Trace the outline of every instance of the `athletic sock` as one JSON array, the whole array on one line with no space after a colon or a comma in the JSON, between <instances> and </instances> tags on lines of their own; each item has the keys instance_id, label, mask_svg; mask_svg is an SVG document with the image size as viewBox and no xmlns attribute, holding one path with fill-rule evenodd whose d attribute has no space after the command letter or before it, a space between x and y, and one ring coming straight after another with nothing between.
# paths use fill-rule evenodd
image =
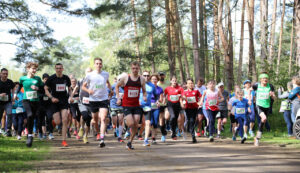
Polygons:
<instances>
[{"instance_id":1,"label":"athletic sock","mask_svg":"<svg viewBox=\"0 0 300 173\"><path fill-rule=\"evenodd\" d=\"M122 137L123 127L124 126L119 125L118 129L119 131L119 135L118 133L119 136L117 137Z\"/></svg>"},{"instance_id":2,"label":"athletic sock","mask_svg":"<svg viewBox=\"0 0 300 173\"><path fill-rule=\"evenodd\" d=\"M217 134L220 135L221 131L218 130Z\"/></svg>"}]
</instances>

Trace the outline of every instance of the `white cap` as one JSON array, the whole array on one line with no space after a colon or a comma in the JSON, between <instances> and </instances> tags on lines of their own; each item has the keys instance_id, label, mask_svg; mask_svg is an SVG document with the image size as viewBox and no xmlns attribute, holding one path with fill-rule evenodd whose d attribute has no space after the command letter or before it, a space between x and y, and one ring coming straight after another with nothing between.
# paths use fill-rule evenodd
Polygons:
<instances>
[{"instance_id":1,"label":"white cap","mask_svg":"<svg viewBox=\"0 0 300 173\"><path fill-rule=\"evenodd\" d=\"M218 88L222 86L224 86L224 84L225 83L221 82L217 85Z\"/></svg>"}]
</instances>

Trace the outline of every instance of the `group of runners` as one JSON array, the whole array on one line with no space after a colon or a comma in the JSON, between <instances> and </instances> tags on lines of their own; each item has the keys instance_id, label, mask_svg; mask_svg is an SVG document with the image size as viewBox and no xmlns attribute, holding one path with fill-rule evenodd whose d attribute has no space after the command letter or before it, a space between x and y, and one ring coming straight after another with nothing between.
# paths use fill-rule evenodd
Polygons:
<instances>
[{"instance_id":1,"label":"group of runners","mask_svg":"<svg viewBox=\"0 0 300 173\"><path fill-rule=\"evenodd\" d=\"M268 115L271 110L271 101L275 99L274 87L268 82L269 76L265 72L259 76L259 82L252 85L250 79L244 82L243 87L235 86L233 95L224 89L224 83L217 84L214 80L208 81L205 87L202 78L195 84L193 79L189 78L184 86L178 84L176 77L172 77L169 84L165 79L165 73L152 74L144 70L140 76L140 66L138 62L131 62L130 67L131 73L123 73L117 77L111 86L109 79L109 73L102 70L103 63L101 58L94 58L94 71L90 68L86 69L86 76L78 82L73 75L68 76L63 74L63 65L57 62L54 75L43 74L42 79L35 75L38 67L38 63L30 62L26 64L27 75L20 78L19 82L14 82L7 78L9 73L6 68L1 69L0 92L0 119L6 130L0 130L8 136L12 136L12 124L17 137L21 139L22 133L27 133L26 145L31 148L33 141L35 124L40 139L54 139L53 130L57 127L62 135L62 147L68 147L66 139L70 136L70 128L74 125L74 134L78 140L82 139L84 143L88 143L89 132L92 131L101 148L105 147L105 138L107 127L111 121L116 139L121 143L128 139L126 147L130 150L134 149L132 143L136 136L140 140L144 140L144 146L149 146L157 143L156 139L159 129L161 133L160 141L165 142L169 131L172 140L177 140L178 135L186 138L185 132L190 132L193 144L197 142L197 138L204 135L208 137L210 142L220 137L228 117L231 124L232 138L235 142L238 132L243 143L248 139L248 134L255 139L254 145L258 146ZM258 121L258 129L255 136L253 129L256 117ZM6 114L6 120L1 116ZM218 127L215 129L215 120Z\"/></svg>"}]
</instances>

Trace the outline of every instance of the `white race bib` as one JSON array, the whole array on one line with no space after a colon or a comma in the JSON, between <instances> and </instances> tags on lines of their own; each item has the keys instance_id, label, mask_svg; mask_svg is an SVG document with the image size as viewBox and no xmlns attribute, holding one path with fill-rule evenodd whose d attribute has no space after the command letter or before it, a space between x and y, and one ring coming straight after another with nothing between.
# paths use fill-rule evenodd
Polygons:
<instances>
[{"instance_id":1,"label":"white race bib","mask_svg":"<svg viewBox=\"0 0 300 173\"><path fill-rule=\"evenodd\" d=\"M103 84L95 84L95 88L96 90L100 90L105 88Z\"/></svg>"},{"instance_id":2,"label":"white race bib","mask_svg":"<svg viewBox=\"0 0 300 173\"><path fill-rule=\"evenodd\" d=\"M143 108L144 113L145 112L147 112L151 111L151 108L147 106Z\"/></svg>"},{"instance_id":3,"label":"white race bib","mask_svg":"<svg viewBox=\"0 0 300 173\"><path fill-rule=\"evenodd\" d=\"M269 93L259 93L258 95L258 99L263 100L269 99L270 97Z\"/></svg>"},{"instance_id":4,"label":"white race bib","mask_svg":"<svg viewBox=\"0 0 300 173\"><path fill-rule=\"evenodd\" d=\"M120 100L121 99L123 99L124 93L119 93Z\"/></svg>"},{"instance_id":5,"label":"white race bib","mask_svg":"<svg viewBox=\"0 0 300 173\"><path fill-rule=\"evenodd\" d=\"M0 101L8 101L9 100L8 95L4 95L6 96L0 97Z\"/></svg>"},{"instance_id":6,"label":"white race bib","mask_svg":"<svg viewBox=\"0 0 300 173\"><path fill-rule=\"evenodd\" d=\"M216 106L217 104L217 99L213 99L208 101L210 107L211 106Z\"/></svg>"},{"instance_id":7,"label":"white race bib","mask_svg":"<svg viewBox=\"0 0 300 173\"><path fill-rule=\"evenodd\" d=\"M66 84L56 84L56 91L58 92L62 92L66 90Z\"/></svg>"},{"instance_id":8,"label":"white race bib","mask_svg":"<svg viewBox=\"0 0 300 173\"><path fill-rule=\"evenodd\" d=\"M84 104L89 104L89 97L83 97L82 102Z\"/></svg>"},{"instance_id":9,"label":"white race bib","mask_svg":"<svg viewBox=\"0 0 300 173\"><path fill-rule=\"evenodd\" d=\"M45 96L43 96L43 100L46 101L50 100L49 99L49 97Z\"/></svg>"},{"instance_id":10,"label":"white race bib","mask_svg":"<svg viewBox=\"0 0 300 173\"><path fill-rule=\"evenodd\" d=\"M170 100L175 102L179 100L179 96L177 95L170 95Z\"/></svg>"},{"instance_id":11,"label":"white race bib","mask_svg":"<svg viewBox=\"0 0 300 173\"><path fill-rule=\"evenodd\" d=\"M24 108L18 107L16 109L16 114L23 113L24 112L23 109Z\"/></svg>"},{"instance_id":12,"label":"white race bib","mask_svg":"<svg viewBox=\"0 0 300 173\"><path fill-rule=\"evenodd\" d=\"M190 103L196 103L196 99L193 95L193 97L187 97L187 102Z\"/></svg>"},{"instance_id":13,"label":"white race bib","mask_svg":"<svg viewBox=\"0 0 300 173\"><path fill-rule=\"evenodd\" d=\"M78 100L74 99L73 103L78 103Z\"/></svg>"},{"instance_id":14,"label":"white race bib","mask_svg":"<svg viewBox=\"0 0 300 173\"><path fill-rule=\"evenodd\" d=\"M128 90L128 97L130 98L134 98L138 97L139 93L139 90Z\"/></svg>"},{"instance_id":15,"label":"white race bib","mask_svg":"<svg viewBox=\"0 0 300 173\"><path fill-rule=\"evenodd\" d=\"M158 107L156 103L151 103L151 108L154 109L158 109Z\"/></svg>"},{"instance_id":16,"label":"white race bib","mask_svg":"<svg viewBox=\"0 0 300 173\"><path fill-rule=\"evenodd\" d=\"M236 108L236 113L239 114L245 114L245 108Z\"/></svg>"},{"instance_id":17,"label":"white race bib","mask_svg":"<svg viewBox=\"0 0 300 173\"><path fill-rule=\"evenodd\" d=\"M26 98L29 99L37 99L37 91L30 91L26 92Z\"/></svg>"}]
</instances>

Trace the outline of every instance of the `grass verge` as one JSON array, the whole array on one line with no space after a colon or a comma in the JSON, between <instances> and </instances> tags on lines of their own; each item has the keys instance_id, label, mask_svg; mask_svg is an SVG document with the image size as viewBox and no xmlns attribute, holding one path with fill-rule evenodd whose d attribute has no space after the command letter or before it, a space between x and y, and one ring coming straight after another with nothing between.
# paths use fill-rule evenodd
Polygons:
<instances>
[{"instance_id":1,"label":"grass verge","mask_svg":"<svg viewBox=\"0 0 300 173\"><path fill-rule=\"evenodd\" d=\"M49 143L41 141L35 140L32 147L31 148L27 148L25 144L26 140L24 136L23 139L19 141L15 138L13 137L9 138L0 136L0 173L3 172L18 172L27 171L31 169L32 169L32 162L37 160L41 160L45 159L47 154L49 151Z\"/></svg>"}]
</instances>

